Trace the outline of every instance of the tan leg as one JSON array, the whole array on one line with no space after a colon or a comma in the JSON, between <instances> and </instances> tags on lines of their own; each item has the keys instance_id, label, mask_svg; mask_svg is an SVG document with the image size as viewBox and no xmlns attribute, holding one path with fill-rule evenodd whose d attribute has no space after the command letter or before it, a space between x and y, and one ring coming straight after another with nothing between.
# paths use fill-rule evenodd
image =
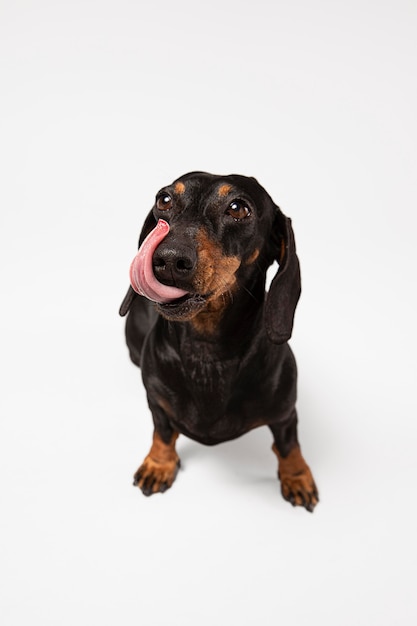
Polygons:
<instances>
[{"instance_id":1,"label":"tan leg","mask_svg":"<svg viewBox=\"0 0 417 626\"><path fill-rule=\"evenodd\" d=\"M165 443L155 430L153 437L153 442L150 450L144 461L135 474L133 484L141 489L144 494L148 496L158 492L165 492L174 482L180 464L180 460L175 449L175 443L179 433L174 432L169 443Z\"/></svg>"},{"instance_id":2,"label":"tan leg","mask_svg":"<svg viewBox=\"0 0 417 626\"><path fill-rule=\"evenodd\" d=\"M308 511L312 512L319 500L318 491L311 472L301 453L300 447L298 445L293 448L286 457L281 456L275 444L271 447L278 458L278 476L281 482L281 491L284 498L290 502L294 506L304 506Z\"/></svg>"}]
</instances>

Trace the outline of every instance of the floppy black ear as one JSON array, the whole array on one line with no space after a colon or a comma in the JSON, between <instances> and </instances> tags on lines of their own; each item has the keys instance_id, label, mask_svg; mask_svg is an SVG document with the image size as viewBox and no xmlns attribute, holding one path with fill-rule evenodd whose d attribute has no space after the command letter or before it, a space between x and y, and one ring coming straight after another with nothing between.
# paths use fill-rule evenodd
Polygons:
<instances>
[{"instance_id":1,"label":"floppy black ear","mask_svg":"<svg viewBox=\"0 0 417 626\"><path fill-rule=\"evenodd\" d=\"M155 227L157 223L153 213L152 209L147 216L143 225L139 239L138 246L138 250L141 245L146 237ZM134 300L138 294L135 292L131 286L129 286L128 290L123 300L119 310L119 315L123 317L128 313L132 304Z\"/></svg>"},{"instance_id":2,"label":"floppy black ear","mask_svg":"<svg viewBox=\"0 0 417 626\"><path fill-rule=\"evenodd\" d=\"M272 246L274 259L278 261L279 267L267 295L264 318L268 337L273 343L282 344L289 340L291 336L295 311L301 292L300 266L296 251L294 236L291 224L291 219L287 217L276 206L277 213L273 224L270 243Z\"/></svg>"}]
</instances>

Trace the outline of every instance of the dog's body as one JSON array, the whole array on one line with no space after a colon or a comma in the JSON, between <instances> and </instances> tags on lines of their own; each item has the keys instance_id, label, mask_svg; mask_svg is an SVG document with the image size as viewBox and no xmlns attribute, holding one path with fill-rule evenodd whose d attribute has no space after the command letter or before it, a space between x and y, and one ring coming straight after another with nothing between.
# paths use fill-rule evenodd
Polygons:
<instances>
[{"instance_id":1,"label":"dog's body","mask_svg":"<svg viewBox=\"0 0 417 626\"><path fill-rule=\"evenodd\" d=\"M312 511L319 498L311 473L301 454L297 438L296 389L297 372L294 357L287 343L292 331L293 318L300 291L300 276L291 224L255 179L238 176L216 176L195 171L182 177L158 193L155 205L146 220L141 234L139 252L131 267L131 285L120 310L122 316L130 310L126 326L126 337L132 361L141 367L155 429L152 448L135 475L135 482L146 495L167 490L174 481L180 463L174 445L179 432L204 444L210 445L233 439L258 426L268 425L274 436L273 450L278 455L282 495L293 504L301 505ZM275 259L280 263L279 269L265 298L266 271Z\"/></svg>"}]
</instances>

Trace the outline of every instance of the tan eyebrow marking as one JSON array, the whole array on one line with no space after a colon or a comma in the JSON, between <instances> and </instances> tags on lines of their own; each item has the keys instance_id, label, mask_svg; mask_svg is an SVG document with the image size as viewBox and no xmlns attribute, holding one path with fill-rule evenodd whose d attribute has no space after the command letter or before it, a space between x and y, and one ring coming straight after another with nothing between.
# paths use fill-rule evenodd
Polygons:
<instances>
[{"instance_id":1,"label":"tan eyebrow marking","mask_svg":"<svg viewBox=\"0 0 417 626\"><path fill-rule=\"evenodd\" d=\"M180 195L184 193L185 191L185 187L184 183L181 182L177 182L174 187L174 191L178 194Z\"/></svg>"},{"instance_id":2,"label":"tan eyebrow marking","mask_svg":"<svg viewBox=\"0 0 417 626\"><path fill-rule=\"evenodd\" d=\"M220 197L224 197L225 196L231 191L232 187L232 186L228 184L224 184L220 186L218 190L218 194Z\"/></svg>"}]
</instances>

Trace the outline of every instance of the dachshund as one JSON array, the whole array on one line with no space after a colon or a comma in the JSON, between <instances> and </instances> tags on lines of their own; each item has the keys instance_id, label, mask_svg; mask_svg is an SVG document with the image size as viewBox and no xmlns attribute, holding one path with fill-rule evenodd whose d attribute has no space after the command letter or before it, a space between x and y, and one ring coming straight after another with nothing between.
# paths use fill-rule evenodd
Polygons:
<instances>
[{"instance_id":1,"label":"dachshund","mask_svg":"<svg viewBox=\"0 0 417 626\"><path fill-rule=\"evenodd\" d=\"M157 192L154 206L145 220L139 240L139 248L130 268L130 285L119 312L122 317L128 313L126 324L126 340L131 360L140 367L154 424L153 441L148 454L134 476L134 483L146 496L165 491L173 485L180 463L175 447L179 433L206 445L212 445L239 437L255 427L268 426L273 438L272 448L278 459L278 476L283 497L293 505L303 506L311 513L320 498L312 474L302 455L297 436L296 390L297 372L295 359L287 342L291 336L295 311L301 291L300 270L291 223L255 178L238 175L220 176L202 172L190 172ZM267 294L265 288L267 268L276 261L278 269Z\"/></svg>"}]
</instances>

